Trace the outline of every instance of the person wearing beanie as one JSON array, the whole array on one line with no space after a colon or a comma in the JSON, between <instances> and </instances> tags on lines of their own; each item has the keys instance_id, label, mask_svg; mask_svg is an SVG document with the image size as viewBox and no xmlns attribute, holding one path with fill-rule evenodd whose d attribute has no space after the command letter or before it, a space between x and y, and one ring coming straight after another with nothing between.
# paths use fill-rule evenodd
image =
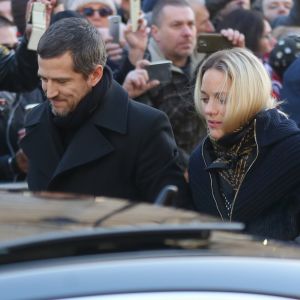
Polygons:
<instances>
[{"instance_id":1,"label":"person wearing beanie","mask_svg":"<svg viewBox=\"0 0 300 300\"><path fill-rule=\"evenodd\" d=\"M283 76L288 67L299 57L300 57L300 35L298 34L299 35L293 34L295 35L289 35L280 39L277 43L273 49L270 54L269 59L270 64L280 77L281 78L283 78Z\"/></svg>"},{"instance_id":2,"label":"person wearing beanie","mask_svg":"<svg viewBox=\"0 0 300 300\"><path fill-rule=\"evenodd\" d=\"M69 5L69 9L72 10L76 11L80 13L91 23L97 28L109 27L108 26L108 17L112 15L116 14L116 7L113 0L72 0Z\"/></svg>"}]
</instances>

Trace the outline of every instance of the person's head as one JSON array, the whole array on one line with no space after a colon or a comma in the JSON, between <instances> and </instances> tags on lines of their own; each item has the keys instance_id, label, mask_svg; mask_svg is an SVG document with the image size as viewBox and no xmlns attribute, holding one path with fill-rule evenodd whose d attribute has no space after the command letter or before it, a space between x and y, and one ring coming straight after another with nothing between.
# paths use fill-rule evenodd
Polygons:
<instances>
[{"instance_id":1,"label":"person's head","mask_svg":"<svg viewBox=\"0 0 300 300\"><path fill-rule=\"evenodd\" d=\"M195 16L193 10L185 0L160 0L153 9L152 18L152 36L163 54L167 59L172 60L174 64L179 66L186 63L187 59L194 51L196 40Z\"/></svg>"},{"instance_id":2,"label":"person's head","mask_svg":"<svg viewBox=\"0 0 300 300\"><path fill-rule=\"evenodd\" d=\"M88 19L88 21L98 28L108 27L108 17L112 15L116 14L116 7L113 0L73 0L70 5L69 9L74 10L78 12Z\"/></svg>"},{"instance_id":3,"label":"person's head","mask_svg":"<svg viewBox=\"0 0 300 300\"><path fill-rule=\"evenodd\" d=\"M271 33L271 28L268 22L264 18L261 12L256 11L241 9L237 9L228 14L226 18L219 24L218 30L230 28L237 30L245 35L245 43L246 47L256 54L259 57L263 57L267 53L269 53L274 45L275 41Z\"/></svg>"},{"instance_id":4,"label":"person's head","mask_svg":"<svg viewBox=\"0 0 300 300\"><path fill-rule=\"evenodd\" d=\"M288 15L293 4L293 0L262 0L261 7L262 5L262 11L265 17L270 23L276 18L283 15Z\"/></svg>"},{"instance_id":5,"label":"person's head","mask_svg":"<svg viewBox=\"0 0 300 300\"><path fill-rule=\"evenodd\" d=\"M97 29L85 19L72 17L60 20L51 25L42 36L39 42L37 51L39 67L38 73L42 81L42 86L51 104L53 113L60 116L66 116L75 109L79 103L92 89L101 79L103 74L103 69L106 62L106 55L105 46Z\"/></svg>"},{"instance_id":6,"label":"person's head","mask_svg":"<svg viewBox=\"0 0 300 300\"><path fill-rule=\"evenodd\" d=\"M17 46L18 42L17 35L17 29L13 22L12 22L4 17L0 16L0 44L8 48L9 49L13 49Z\"/></svg>"},{"instance_id":7,"label":"person's head","mask_svg":"<svg viewBox=\"0 0 300 300\"><path fill-rule=\"evenodd\" d=\"M276 39L274 37L272 33L272 29L269 23L265 18L264 21L264 29L262 37L260 38L259 45L259 53L262 55L269 54L272 50L274 47L276 43Z\"/></svg>"},{"instance_id":8,"label":"person's head","mask_svg":"<svg viewBox=\"0 0 300 300\"><path fill-rule=\"evenodd\" d=\"M272 67L278 75L282 78L283 78L284 73L291 64L299 57L300 57L300 35L289 35L279 40L271 52L269 58L269 62Z\"/></svg>"},{"instance_id":9,"label":"person's head","mask_svg":"<svg viewBox=\"0 0 300 300\"><path fill-rule=\"evenodd\" d=\"M205 1L203 0L189 0L189 4L190 4L195 14L196 22L196 26L197 34L214 32L216 30L215 29L210 19L210 15L205 5Z\"/></svg>"},{"instance_id":10,"label":"person's head","mask_svg":"<svg viewBox=\"0 0 300 300\"><path fill-rule=\"evenodd\" d=\"M224 136L225 134L230 133L248 123L256 114L262 110L275 107L277 102L271 97L272 88L270 79L268 74L260 60L248 50L240 48L232 48L234 49L218 51L207 58L205 62L201 65L197 75L195 90L195 105L198 112L206 121L210 136L217 140Z\"/></svg>"},{"instance_id":11,"label":"person's head","mask_svg":"<svg viewBox=\"0 0 300 300\"><path fill-rule=\"evenodd\" d=\"M205 3L210 13L212 19L220 18L225 16L236 9L250 9L250 0L206 0Z\"/></svg>"},{"instance_id":12,"label":"person's head","mask_svg":"<svg viewBox=\"0 0 300 300\"><path fill-rule=\"evenodd\" d=\"M237 9L250 9L251 4L250 0L230 0L220 12L222 16L223 15L225 16L231 12Z\"/></svg>"}]
</instances>

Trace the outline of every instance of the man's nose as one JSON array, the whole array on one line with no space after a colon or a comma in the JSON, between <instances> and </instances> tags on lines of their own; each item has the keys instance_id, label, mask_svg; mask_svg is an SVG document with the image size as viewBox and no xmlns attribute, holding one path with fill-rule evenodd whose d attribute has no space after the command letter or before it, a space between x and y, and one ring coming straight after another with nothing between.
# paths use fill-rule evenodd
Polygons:
<instances>
[{"instance_id":1,"label":"man's nose","mask_svg":"<svg viewBox=\"0 0 300 300\"><path fill-rule=\"evenodd\" d=\"M193 28L188 25L186 25L184 26L182 31L184 35L192 36L193 34Z\"/></svg>"},{"instance_id":2,"label":"man's nose","mask_svg":"<svg viewBox=\"0 0 300 300\"><path fill-rule=\"evenodd\" d=\"M56 97L58 95L58 91L57 87L53 82L49 81L48 81L45 86L44 90L46 94L47 98L51 99Z\"/></svg>"}]
</instances>

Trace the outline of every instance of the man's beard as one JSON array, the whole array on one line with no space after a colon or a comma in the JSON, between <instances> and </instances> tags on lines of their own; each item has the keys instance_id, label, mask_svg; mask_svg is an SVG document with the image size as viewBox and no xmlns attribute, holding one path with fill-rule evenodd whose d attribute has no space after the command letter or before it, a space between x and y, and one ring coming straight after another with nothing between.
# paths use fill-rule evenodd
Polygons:
<instances>
[{"instance_id":1,"label":"man's beard","mask_svg":"<svg viewBox=\"0 0 300 300\"><path fill-rule=\"evenodd\" d=\"M54 116L61 117L66 117L69 113L69 111L64 111L66 110L62 111L57 111L53 106L51 102L50 101L51 110Z\"/></svg>"}]
</instances>

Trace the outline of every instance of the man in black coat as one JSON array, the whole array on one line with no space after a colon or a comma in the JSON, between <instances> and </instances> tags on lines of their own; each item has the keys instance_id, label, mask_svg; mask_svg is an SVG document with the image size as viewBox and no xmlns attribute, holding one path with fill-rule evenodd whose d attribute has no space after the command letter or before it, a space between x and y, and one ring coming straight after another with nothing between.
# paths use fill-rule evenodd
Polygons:
<instances>
[{"instance_id":1,"label":"man in black coat","mask_svg":"<svg viewBox=\"0 0 300 300\"><path fill-rule=\"evenodd\" d=\"M153 201L164 186L170 184L178 186L181 193L185 194L186 187L182 172L178 165L178 153L169 122L164 113L129 99L125 91L113 80L110 72L105 66L106 59L105 46L97 30L85 20L80 18L70 18L61 20L50 26L39 42L38 51L39 74L42 81L42 86L48 100L31 111L26 121L26 135L21 145L29 160L28 184L31 190L45 190L117 197L141 201Z\"/></svg>"}]
</instances>

